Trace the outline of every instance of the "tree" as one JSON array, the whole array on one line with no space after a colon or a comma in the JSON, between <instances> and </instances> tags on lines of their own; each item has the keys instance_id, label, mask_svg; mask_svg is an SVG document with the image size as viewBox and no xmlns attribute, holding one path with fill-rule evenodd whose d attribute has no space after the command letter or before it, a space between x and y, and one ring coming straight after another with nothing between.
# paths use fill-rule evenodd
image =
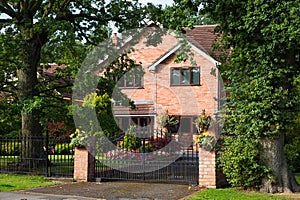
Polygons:
<instances>
[{"instance_id":1,"label":"tree","mask_svg":"<svg viewBox=\"0 0 300 200\"><path fill-rule=\"evenodd\" d=\"M122 30L140 26L144 17L144 7L136 1L126 1L114 0L107 4L104 0L100 1L92 0L64 0L60 1L52 0L11 0L7 1L0 1L0 14L8 17L0 19L1 39L2 46L1 57L1 78L3 81L1 85L1 92L7 94L11 95L13 100L20 106L21 112L22 133L28 148L23 150L23 158L38 158L43 155L42 148L40 143L32 143L31 137L41 136L43 129L41 119L49 120L49 106L57 106L50 101L58 98L57 103L62 103L64 108L67 106L66 101L62 101L62 95L59 91L71 86L68 81L75 74L78 67L84 58L85 53L82 49L83 43L91 45L96 45L108 37L108 22L113 21ZM56 80L64 80L64 82L53 82L53 77L46 77L40 76L37 74L50 66L46 64L51 61L59 64L63 63L66 66L64 70L57 70ZM64 77L67 73L68 77Z\"/></svg>"},{"instance_id":2,"label":"tree","mask_svg":"<svg viewBox=\"0 0 300 200\"><path fill-rule=\"evenodd\" d=\"M279 192L293 192L300 191L300 188L289 168L283 151L285 134L293 124L296 114L293 109L298 106L299 98L296 92L297 83L296 79L299 75L300 53L299 45L300 41L299 26L300 1L268 1L206 0L202 2L204 6L204 12L209 14L212 19L219 22L217 31L223 34L221 41L224 48L231 50L227 58L220 67L223 79L227 80L226 88L229 93L229 101L226 106L226 132L232 135L225 140L225 146L221 155L221 160L225 174L229 177L232 184L247 187L260 187L262 191L274 193ZM241 174L246 174L248 180L241 180Z\"/></svg>"}]
</instances>

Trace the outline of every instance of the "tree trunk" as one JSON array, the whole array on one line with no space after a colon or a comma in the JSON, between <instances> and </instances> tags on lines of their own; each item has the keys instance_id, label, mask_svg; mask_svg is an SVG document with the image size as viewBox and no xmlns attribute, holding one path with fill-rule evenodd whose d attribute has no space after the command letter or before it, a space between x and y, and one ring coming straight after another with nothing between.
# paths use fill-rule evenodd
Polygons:
<instances>
[{"instance_id":1,"label":"tree trunk","mask_svg":"<svg viewBox=\"0 0 300 200\"><path fill-rule=\"evenodd\" d=\"M284 153L284 133L281 134L273 138L266 138L262 139L261 160L265 165L271 169L272 178L265 177L262 181L262 186L261 191L270 193L293 192L300 192L300 187L298 183L297 183L294 176L288 166Z\"/></svg>"},{"instance_id":2,"label":"tree trunk","mask_svg":"<svg viewBox=\"0 0 300 200\"><path fill-rule=\"evenodd\" d=\"M40 54L42 45L38 35L36 35L22 44L23 54L21 58L22 62L22 66L18 69L17 76L18 74L19 90L18 94L21 102L28 101L34 101L34 97L38 97L39 93L37 86L38 83L37 78L37 68L39 64L40 58ZM42 128L40 122L40 117L41 111L36 108L30 109L29 111L24 109L24 106L21 111L22 123L22 164L31 167L36 167L41 158L46 158L43 149L43 140L41 139L42 133Z\"/></svg>"}]
</instances>

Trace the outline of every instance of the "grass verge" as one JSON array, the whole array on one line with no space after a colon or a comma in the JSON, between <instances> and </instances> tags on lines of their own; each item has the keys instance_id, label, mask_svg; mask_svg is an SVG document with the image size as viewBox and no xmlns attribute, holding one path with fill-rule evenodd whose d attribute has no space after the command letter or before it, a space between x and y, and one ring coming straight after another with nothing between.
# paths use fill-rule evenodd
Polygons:
<instances>
[{"instance_id":1,"label":"grass verge","mask_svg":"<svg viewBox=\"0 0 300 200\"><path fill-rule=\"evenodd\" d=\"M257 192L252 192L241 190L240 190L233 188L227 188L225 189L208 189L198 193L198 194L188 199L189 200L283 200L300 199L300 195L299 193L291 194L272 194ZM294 173L295 177L298 183L300 183L300 173Z\"/></svg>"},{"instance_id":2,"label":"grass verge","mask_svg":"<svg viewBox=\"0 0 300 200\"><path fill-rule=\"evenodd\" d=\"M291 198L275 195L264 193L256 192L252 192L240 190L233 188L228 188L224 189L208 189L198 193L197 195L190 198L187 200L287 200Z\"/></svg>"},{"instance_id":3,"label":"grass verge","mask_svg":"<svg viewBox=\"0 0 300 200\"><path fill-rule=\"evenodd\" d=\"M35 176L25 175L5 174L0 174L0 192L4 192L8 191L19 190L44 186L49 186L59 184L56 182L47 180L44 176Z\"/></svg>"}]
</instances>

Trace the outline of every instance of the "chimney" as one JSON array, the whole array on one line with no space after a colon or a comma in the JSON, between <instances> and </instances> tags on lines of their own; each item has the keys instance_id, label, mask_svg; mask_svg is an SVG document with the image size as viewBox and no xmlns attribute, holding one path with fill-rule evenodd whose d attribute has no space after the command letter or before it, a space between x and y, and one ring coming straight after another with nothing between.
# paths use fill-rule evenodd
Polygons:
<instances>
[{"instance_id":1,"label":"chimney","mask_svg":"<svg viewBox=\"0 0 300 200\"><path fill-rule=\"evenodd\" d=\"M119 39L117 35L117 32L114 32L111 39L111 42L113 46L117 46L119 42Z\"/></svg>"}]
</instances>

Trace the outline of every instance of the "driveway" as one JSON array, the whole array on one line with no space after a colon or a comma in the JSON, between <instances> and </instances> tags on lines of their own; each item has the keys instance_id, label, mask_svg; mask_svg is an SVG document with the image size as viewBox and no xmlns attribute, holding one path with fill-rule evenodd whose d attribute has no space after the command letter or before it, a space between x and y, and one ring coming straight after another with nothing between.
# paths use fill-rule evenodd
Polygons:
<instances>
[{"instance_id":1,"label":"driveway","mask_svg":"<svg viewBox=\"0 0 300 200\"><path fill-rule=\"evenodd\" d=\"M183 185L169 184L147 183L131 182L90 182L86 183L82 182L76 183L70 183L48 187L44 187L13 192L5 193L0 193L0 200L38 200L36 199L58 200L69 199L67 200L95 199L100 200L104 199L109 200L133 200L137 199L142 200L172 200L185 199L189 196L194 194L198 191L198 187L194 186Z\"/></svg>"}]
</instances>

